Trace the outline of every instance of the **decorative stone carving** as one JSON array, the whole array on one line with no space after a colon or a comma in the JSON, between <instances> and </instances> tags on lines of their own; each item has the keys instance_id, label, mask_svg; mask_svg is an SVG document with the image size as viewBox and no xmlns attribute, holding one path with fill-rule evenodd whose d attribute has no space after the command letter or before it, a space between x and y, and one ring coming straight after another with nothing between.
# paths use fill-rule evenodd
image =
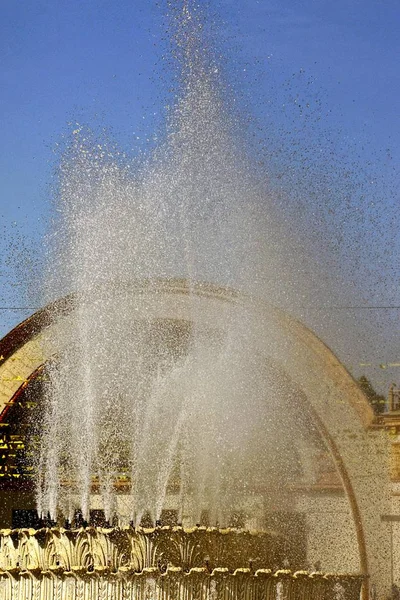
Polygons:
<instances>
[{"instance_id":1,"label":"decorative stone carving","mask_svg":"<svg viewBox=\"0 0 400 600\"><path fill-rule=\"evenodd\" d=\"M200 528L188 529L166 527L136 531L131 528L102 529L89 527L76 530L54 529L0 530L0 600L22 599L27 600L173 600L180 598L195 600L273 600L280 598L287 600L337 600L339 591L346 600L359 600L362 577L358 575L342 575L283 570L275 571L265 568L255 568L255 564L272 565L277 560L281 545L280 537L270 533L256 533Z\"/></svg>"}]
</instances>

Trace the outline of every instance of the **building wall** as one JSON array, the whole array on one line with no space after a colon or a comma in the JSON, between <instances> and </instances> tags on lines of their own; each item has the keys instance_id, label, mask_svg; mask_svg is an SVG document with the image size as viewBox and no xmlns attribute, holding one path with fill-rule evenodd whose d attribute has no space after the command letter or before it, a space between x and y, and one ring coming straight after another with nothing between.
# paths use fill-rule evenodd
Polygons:
<instances>
[{"instance_id":1,"label":"building wall","mask_svg":"<svg viewBox=\"0 0 400 600\"><path fill-rule=\"evenodd\" d=\"M0 529L7 529L12 527L12 510L29 510L35 508L35 498L33 494L21 491L18 491L0 490Z\"/></svg>"},{"instance_id":2,"label":"building wall","mask_svg":"<svg viewBox=\"0 0 400 600\"><path fill-rule=\"evenodd\" d=\"M309 492L299 497L297 503L297 510L305 514L307 545L307 559L309 568L326 572L333 572L354 573L360 571L359 552L353 518L347 498L343 493L321 493Z\"/></svg>"}]
</instances>

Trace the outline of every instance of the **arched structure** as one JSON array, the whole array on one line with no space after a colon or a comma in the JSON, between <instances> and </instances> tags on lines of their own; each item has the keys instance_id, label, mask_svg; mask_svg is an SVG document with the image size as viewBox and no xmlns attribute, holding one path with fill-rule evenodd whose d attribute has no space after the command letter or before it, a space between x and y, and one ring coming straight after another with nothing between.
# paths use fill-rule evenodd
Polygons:
<instances>
[{"instance_id":1,"label":"arched structure","mask_svg":"<svg viewBox=\"0 0 400 600\"><path fill-rule=\"evenodd\" d=\"M373 413L361 391L344 367L334 355L311 331L295 320L261 302L229 290L203 284L189 285L180 279L127 285L120 289L132 299L132 310L136 318L192 321L194 314L196 321L209 328L240 319L245 320L247 330L257 341L257 351L283 371L306 401L311 416L330 452L339 472L350 503L358 544L360 572L369 577L376 587L379 599L390 587L390 524L381 521L381 514L389 513L389 478L387 472L387 446L384 436L370 428L373 418ZM78 298L72 295L40 311L21 324L0 342L0 420L38 368L61 350L62 340L67 339ZM366 599L367 585L363 593Z\"/></svg>"}]
</instances>

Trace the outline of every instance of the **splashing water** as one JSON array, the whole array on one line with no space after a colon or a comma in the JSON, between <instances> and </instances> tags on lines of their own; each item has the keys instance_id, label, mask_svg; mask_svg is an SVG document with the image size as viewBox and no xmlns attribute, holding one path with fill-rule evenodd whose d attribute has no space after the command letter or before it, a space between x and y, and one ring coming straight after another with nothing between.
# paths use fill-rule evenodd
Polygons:
<instances>
[{"instance_id":1,"label":"splashing water","mask_svg":"<svg viewBox=\"0 0 400 600\"><path fill-rule=\"evenodd\" d=\"M266 188L256 177L237 134L234 118L224 100L216 63L204 48L199 16L185 7L177 29L176 42L180 57L183 84L180 97L169 116L166 140L140 165L131 165L107 143L96 143L90 133L78 127L60 168L59 216L51 241L49 287L52 295L75 291L75 308L70 328L63 332L63 344L53 340L55 346L64 348L48 367L51 384L46 396L47 408L39 470L38 495L39 511L56 519L59 512L71 519L77 507L88 520L94 487L101 496L107 521L115 514L138 525L147 513L153 522L159 519L173 489L180 520L197 524L205 510L211 523L228 524L232 513L242 508L241 497L263 483L278 496L293 472L290 436L283 435L280 411L286 410L287 390L273 368L264 364L256 349L253 332L243 316L215 323L213 331L203 329L198 320L194 302L190 321L154 320L132 290L138 280L155 287L160 278L180 277L188 282L189 291L194 282L204 280L251 291L262 283L272 299L288 294L278 265L284 255L279 228L271 227L272 215L265 211ZM121 510L116 489L116 481L128 481L127 505Z\"/></svg>"}]
</instances>

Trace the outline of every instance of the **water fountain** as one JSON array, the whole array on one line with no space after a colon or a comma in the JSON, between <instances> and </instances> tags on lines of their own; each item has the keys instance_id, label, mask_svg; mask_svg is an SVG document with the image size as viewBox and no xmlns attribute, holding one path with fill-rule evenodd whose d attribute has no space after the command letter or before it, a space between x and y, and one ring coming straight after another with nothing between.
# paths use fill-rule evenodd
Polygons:
<instances>
[{"instance_id":1,"label":"water fountain","mask_svg":"<svg viewBox=\"0 0 400 600\"><path fill-rule=\"evenodd\" d=\"M385 555L374 555L375 541L379 539L382 550L386 541L375 506L376 499L383 501L384 472L380 471L380 488L375 487L383 446L366 436L356 408L363 409L362 396L342 366L318 339L291 319L261 302L220 287L176 280L152 281L126 285L124 297L129 298L137 320L141 314L156 328L157 348L165 337L173 349L178 341L186 349L190 320L195 313L197 330L220 346L222 335L217 326L221 323L245 323L252 345L246 347L257 360L240 353L235 366L240 371L244 360L250 360L255 374L262 364L263 380L277 406L267 414L274 424L263 421L269 433L268 442L250 436L256 447L247 448L244 440L238 462L218 471L225 496L215 502L222 518L230 518L232 506L244 520L234 523L238 529L193 526L197 499L196 488L188 477L184 498L179 480L170 480L163 506L176 511L183 523L174 527L134 527L123 524L123 519L130 519L133 501L129 478L119 472L113 489L114 507L121 521L119 527L64 529L61 524L54 529L3 531L0 537L0 579L3 587L25 595L41 592L47 600L54 593L79 599L79 594L138 597L154 593L157 598L174 592L222 598L227 594L261 594L270 599L283 594L335 597L340 585L345 598L358 598L360 576L344 574L348 571L368 573L372 563L375 581L380 569L385 573ZM328 502L329 511L321 512L312 501L308 507L304 487L295 488L307 474L298 472L298 462L276 462L275 443L284 460L295 458L304 436L309 437L311 431L323 436L336 461L352 507L347 513L345 497L339 501L339 511L330 495L323 503ZM25 324L36 334L20 351L21 364L28 361L28 351L40 348L43 354L32 358L41 364L69 352L77 315L81 315L81 298L72 296L50 307L33 322ZM302 523L297 519L288 530L287 521L291 509L308 511L309 524L316 532L308 532L306 554L301 536ZM74 481L61 479L59 486L59 501L79 506L79 488ZM99 482L94 478L90 492L90 509L105 507ZM360 439L369 455L369 470L359 476ZM284 411L291 410L297 426L290 429L291 447L285 444L285 424L289 420ZM321 559L325 574L311 574L308 565L312 555ZM211 498L205 485L204 508L210 509ZM238 407L240 416L246 433L246 411ZM193 575L200 587L196 593L193 578L186 578L186 574ZM261 433L256 424L248 433ZM259 405L258 420L262 419L263 407ZM26 367L34 373L37 362ZM206 362L212 375L214 364ZM245 406L254 407L252 397ZM203 404L203 411L209 410L211 405ZM209 373L199 371L206 380ZM18 353L13 356L18 367Z\"/></svg>"},{"instance_id":2,"label":"water fountain","mask_svg":"<svg viewBox=\"0 0 400 600\"><path fill-rule=\"evenodd\" d=\"M312 363L303 372L297 348L287 332L290 327L276 309L262 309L252 295L260 280L267 281L270 303L280 282L276 256L286 253L271 214L264 216L266 187L255 177L222 92L218 65L204 45L201 14L185 3L175 30L175 46L182 76L179 98L169 115L166 138L150 157L132 167L106 141L98 142L83 128L77 127L60 168L59 215L52 234L46 292L51 297L72 292L53 326L44 330L40 340L49 382L44 392L45 411L41 452L36 465L38 513L59 525L53 529L5 531L0 535L0 582L7 598L83 598L266 598L358 598L362 576L311 572L304 553L280 527L267 527L266 514L291 511L294 502L293 481L302 476L300 447L327 448L311 423L315 416L306 410L300 381L316 386ZM87 527L93 510L104 510L104 528ZM355 519L359 508L346 508Z\"/></svg>"},{"instance_id":3,"label":"water fountain","mask_svg":"<svg viewBox=\"0 0 400 600\"><path fill-rule=\"evenodd\" d=\"M281 383L259 359L254 336L244 314L218 317L211 328L204 329L193 298L191 313L181 324L154 322L140 296L132 295L130 282L149 280L149 287L161 278L179 277L187 281L189 298L195 282L205 280L241 288L259 278L266 255L255 248L262 236L256 224L258 207L264 190L254 178L234 129L234 122L222 97L218 66L204 43L201 16L189 11L186 4L176 23L176 46L182 74L182 90L169 118L166 139L143 166L132 168L107 148L107 143L97 144L79 127L74 132L74 140L62 163L60 180L60 219L55 231L61 251L52 253L52 274L49 285L54 295L54 258L58 265L55 275L60 292L77 290L75 319L68 334L67 350L47 370L52 383L47 394L47 410L38 486L38 511L57 521L57 510L70 520L78 508L88 522L93 476L101 494L106 520L111 522L115 513L123 523L138 526L145 514L152 524L160 520L168 487L175 477L180 487L179 521L191 526L199 522L203 511L208 511L210 525L228 526L231 513L240 509L240 490L253 489L256 471L265 482L275 477L265 459L273 450L274 464L287 455L288 437L276 433L283 428L270 420L271 412L276 412ZM115 480L122 473L131 483L131 506L122 514L116 503ZM280 475L270 488L279 489L278 479L288 469L276 469Z\"/></svg>"}]
</instances>

